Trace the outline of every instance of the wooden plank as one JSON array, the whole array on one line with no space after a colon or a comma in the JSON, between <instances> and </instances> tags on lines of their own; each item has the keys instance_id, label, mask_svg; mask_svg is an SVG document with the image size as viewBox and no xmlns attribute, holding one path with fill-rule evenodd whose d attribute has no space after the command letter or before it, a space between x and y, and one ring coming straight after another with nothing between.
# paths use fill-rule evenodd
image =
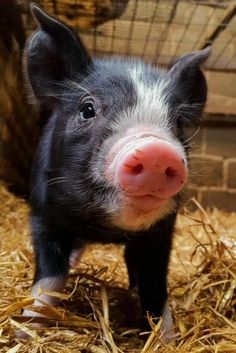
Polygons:
<instances>
[{"instance_id":1,"label":"wooden plank","mask_svg":"<svg viewBox=\"0 0 236 353\"><path fill-rule=\"evenodd\" d=\"M215 71L205 70L205 75L208 83L208 87L209 91L215 94L228 96L231 97L236 97L236 83L235 85L236 79L236 73L229 73L219 72Z\"/></svg>"},{"instance_id":2,"label":"wooden plank","mask_svg":"<svg viewBox=\"0 0 236 353\"><path fill-rule=\"evenodd\" d=\"M236 73L228 73L220 72L205 70L205 75L207 80L208 86L208 97L206 109L207 112L216 113L229 114L236 115L236 84L235 86L236 78Z\"/></svg>"},{"instance_id":3,"label":"wooden plank","mask_svg":"<svg viewBox=\"0 0 236 353\"><path fill-rule=\"evenodd\" d=\"M234 97L230 97L222 95L213 94L209 93L208 100L205 109L206 112L214 114L236 115L236 98Z\"/></svg>"},{"instance_id":4,"label":"wooden plank","mask_svg":"<svg viewBox=\"0 0 236 353\"><path fill-rule=\"evenodd\" d=\"M180 1L177 7L175 16L172 23L170 25L168 35L161 55L169 55L174 56L172 60L185 53L200 49L206 42L207 38L209 38L212 32L223 18L227 10L227 7L218 9L208 6L201 5L194 3Z\"/></svg>"},{"instance_id":5,"label":"wooden plank","mask_svg":"<svg viewBox=\"0 0 236 353\"><path fill-rule=\"evenodd\" d=\"M138 22L146 22L150 23L151 17L155 23L159 23L168 21L169 17L174 5L175 5L175 1L173 0L129 0L126 9L120 17L121 20L126 20L131 21L129 20L133 19ZM153 17L153 13L156 15Z\"/></svg>"},{"instance_id":6,"label":"wooden plank","mask_svg":"<svg viewBox=\"0 0 236 353\"><path fill-rule=\"evenodd\" d=\"M236 0L215 2L210 0L207 3L203 1L199 2L183 0L176 1L172 0L122 0L114 2L113 0L80 0L76 1L70 0L53 1L49 0L39 0L40 4L50 13L57 16L68 24L74 27L81 35L91 52L102 53L109 53L140 56L150 62L156 62L162 65L167 65L181 55L194 50L202 48L213 35L219 25L231 12ZM205 66L209 68L214 67L218 69L226 68L231 69L236 69L235 40L236 30L235 17L216 40L213 46L213 52Z\"/></svg>"},{"instance_id":7,"label":"wooden plank","mask_svg":"<svg viewBox=\"0 0 236 353\"><path fill-rule=\"evenodd\" d=\"M115 20L115 26L111 21L108 27L106 23L97 27L97 31L104 36L112 36L112 44L110 41L110 47L113 52L119 54L124 54L153 56L156 45L166 27L166 23L175 4L175 1L161 1L157 2L152 0L147 1L139 0L130 0L125 11L119 19ZM108 44L105 47L105 51L107 51ZM152 43L146 44L147 41ZM123 38L123 44L121 43ZM102 51L100 47L100 51Z\"/></svg>"},{"instance_id":8,"label":"wooden plank","mask_svg":"<svg viewBox=\"0 0 236 353\"><path fill-rule=\"evenodd\" d=\"M223 32L222 32L214 43L212 49L213 50L212 57L209 64L210 65L216 69L222 69L227 68L230 61L231 61L231 69L234 68L236 69L236 64L234 67L233 64L236 60L236 17L233 17L229 24L228 25ZM233 59L233 61L230 60Z\"/></svg>"},{"instance_id":9,"label":"wooden plank","mask_svg":"<svg viewBox=\"0 0 236 353\"><path fill-rule=\"evenodd\" d=\"M209 41L213 34L219 24L223 22L224 19L228 12L228 7L224 8L209 8L207 11L209 15L207 21L202 28L202 32L200 36L197 44L197 48L200 49L204 47L206 45L212 44Z\"/></svg>"},{"instance_id":10,"label":"wooden plank","mask_svg":"<svg viewBox=\"0 0 236 353\"><path fill-rule=\"evenodd\" d=\"M95 49L99 52L134 55L143 57L146 61L156 62L162 65L167 65L178 57L183 54L200 48L206 41L219 22L224 18L225 14L228 10L227 6L218 9L208 6L199 5L195 3L183 1L179 1L174 13L173 19L168 23L170 19L171 11L173 12L175 2L168 2L140 1L130 0L127 7L122 16L114 21L108 21L98 26L95 33L81 34L92 53ZM231 33L232 39L225 52L217 65L220 69L223 65L228 65L233 69L236 60L234 52L235 50L235 42L233 38L236 26L233 19L228 28L224 31L219 39L219 46L217 43L213 45L213 53L206 65L209 69L216 59L216 56L220 54L221 47L229 40L227 33Z\"/></svg>"},{"instance_id":11,"label":"wooden plank","mask_svg":"<svg viewBox=\"0 0 236 353\"><path fill-rule=\"evenodd\" d=\"M96 31L97 35L96 41L99 51L109 52L110 51L116 54L121 54L140 55L142 56L148 33L150 25L145 22L135 22L133 26L133 32L130 36L130 21L122 20L115 20L115 29L114 26L113 21L109 21L97 27ZM145 49L145 54L148 56L153 56L155 53L155 48L159 40L160 40L162 31L164 30L165 24L161 23L162 24L153 24L150 34L150 39ZM93 51L93 35L88 33L81 33L82 38L91 51Z\"/></svg>"},{"instance_id":12,"label":"wooden plank","mask_svg":"<svg viewBox=\"0 0 236 353\"><path fill-rule=\"evenodd\" d=\"M114 2L111 0L81 0L77 1L71 0L63 0L57 1L45 0L41 0L37 2L50 14L55 15L61 20L76 29L83 28L90 28L111 18L116 16L116 8ZM126 5L126 1L122 2L124 9Z\"/></svg>"}]
</instances>

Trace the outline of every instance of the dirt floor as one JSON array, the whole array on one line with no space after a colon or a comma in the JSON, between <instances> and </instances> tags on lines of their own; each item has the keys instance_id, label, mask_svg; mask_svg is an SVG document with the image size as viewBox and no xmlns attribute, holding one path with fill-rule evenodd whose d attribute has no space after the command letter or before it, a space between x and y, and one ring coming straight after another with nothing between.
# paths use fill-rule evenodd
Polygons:
<instances>
[{"instance_id":1,"label":"dirt floor","mask_svg":"<svg viewBox=\"0 0 236 353\"><path fill-rule=\"evenodd\" d=\"M0 183L0 352L16 353L31 352L84 352L101 353L110 352L114 353L131 352L147 353L156 352L198 353L203 352L236 352L236 214L217 211L206 212L199 207L198 211L190 213L187 209L194 201L185 207L178 219L169 272L169 282L170 302L176 327L176 341L168 345L163 344L159 330L161 321L155 325L150 317L150 334L144 339L138 330L139 310L137 292L128 290L127 272L123 259L123 247L94 245L87 249L81 261L70 273L65 292L59 296L62 300L59 308L46 307L38 310L47 314L49 319L41 319L45 327L38 330L26 323L21 315L22 309L33 304L33 300L30 296L30 290L33 274L34 265L28 220L29 210L25 202L9 193L4 185ZM17 337L16 332L20 330L29 332L30 339L26 340Z\"/></svg>"}]
</instances>

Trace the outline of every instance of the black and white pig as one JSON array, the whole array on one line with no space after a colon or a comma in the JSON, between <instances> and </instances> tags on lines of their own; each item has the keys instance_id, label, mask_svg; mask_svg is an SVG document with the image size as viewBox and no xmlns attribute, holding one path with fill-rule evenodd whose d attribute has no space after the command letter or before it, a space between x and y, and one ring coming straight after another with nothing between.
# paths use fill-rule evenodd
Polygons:
<instances>
[{"instance_id":1,"label":"black and white pig","mask_svg":"<svg viewBox=\"0 0 236 353\"><path fill-rule=\"evenodd\" d=\"M39 292L39 288L46 290L63 291L72 259L81 252L87 244L93 242L125 244L125 259L127 264L131 287L138 286L144 320L147 312L157 317L164 315L163 331L171 329L171 318L167 302L167 269L176 214L181 202L181 191L187 180L188 172L187 142L183 134L183 125L199 119L206 101L207 89L205 78L199 67L210 54L209 48L183 56L167 71L145 64L139 59L114 57L108 60L92 59L78 36L64 24L49 16L33 4L32 11L39 25L38 31L29 40L26 51L26 76L34 98L45 109L50 110L50 116L45 126L33 164L31 197L33 242L35 253L36 267L32 295L37 298L56 306L55 299Z\"/></svg>"}]
</instances>

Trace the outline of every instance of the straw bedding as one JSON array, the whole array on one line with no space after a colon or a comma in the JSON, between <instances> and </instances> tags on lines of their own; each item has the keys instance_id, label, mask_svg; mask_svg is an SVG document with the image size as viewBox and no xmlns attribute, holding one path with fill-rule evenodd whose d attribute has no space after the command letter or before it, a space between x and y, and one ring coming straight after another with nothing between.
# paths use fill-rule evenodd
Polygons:
<instances>
[{"instance_id":1,"label":"straw bedding","mask_svg":"<svg viewBox=\"0 0 236 353\"><path fill-rule=\"evenodd\" d=\"M122 258L123 247L93 245L88 248L81 261L70 273L65 293L50 293L61 298L60 307L56 309L49 306L40 309L40 312L47 313L48 319L40 318L43 327L39 330L27 323L21 314L22 308L30 307L34 301L30 296L30 288L33 275L33 257L28 222L29 210L25 201L10 194L4 185L0 183L0 333L0 352L16 353L35 352L83 352L100 353L137 352L142 353L161 352L193 353L208 352L236 352L236 214L229 214L218 211L206 212L199 206L197 211L188 213L188 204L178 219L170 266L169 282L170 302L176 326L176 341L166 346L162 341L159 330L161 322L149 318L152 329L142 338L138 329L139 315L139 306L137 292L128 290L127 272ZM30 339L26 340L17 337L16 332L20 330L29 332Z\"/></svg>"}]
</instances>

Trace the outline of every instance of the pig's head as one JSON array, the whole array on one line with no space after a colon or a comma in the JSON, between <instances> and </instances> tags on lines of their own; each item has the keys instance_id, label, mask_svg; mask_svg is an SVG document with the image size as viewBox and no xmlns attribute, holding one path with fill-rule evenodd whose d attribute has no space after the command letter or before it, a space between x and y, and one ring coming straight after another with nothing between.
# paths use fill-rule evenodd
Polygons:
<instances>
[{"instance_id":1,"label":"pig's head","mask_svg":"<svg viewBox=\"0 0 236 353\"><path fill-rule=\"evenodd\" d=\"M27 75L34 96L41 105L50 110L52 114L47 125L44 141L45 145L39 158L47 160L42 163L46 175L44 195L65 208L65 212L71 212L92 222L105 223L107 227L113 227L133 231L147 229L158 220L175 211L181 197L181 191L187 180L188 172L187 144L184 138L182 128L185 123L192 122L200 117L206 100L207 90L206 81L199 67L209 55L209 48L183 56L167 71L161 70L147 65L136 59L113 58L109 60L91 59L80 40L68 27L47 15L35 5L32 10L39 24L39 28L29 42L27 50Z\"/></svg>"}]
</instances>

